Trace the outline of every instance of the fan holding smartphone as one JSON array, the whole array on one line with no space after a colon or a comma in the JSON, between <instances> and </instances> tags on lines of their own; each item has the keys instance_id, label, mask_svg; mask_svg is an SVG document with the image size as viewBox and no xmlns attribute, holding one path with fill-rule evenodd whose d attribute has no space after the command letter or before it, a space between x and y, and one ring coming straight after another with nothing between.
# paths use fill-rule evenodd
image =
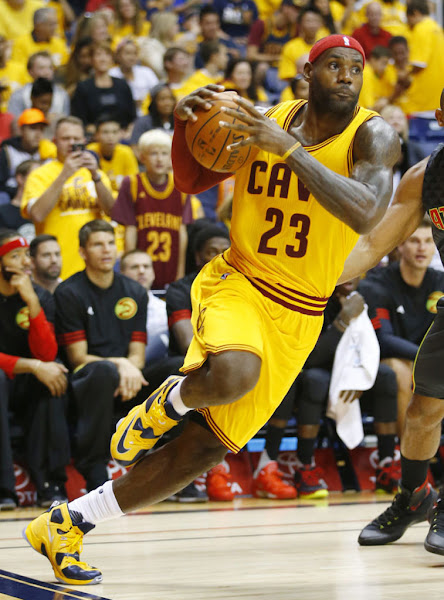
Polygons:
<instances>
[{"instance_id":1,"label":"fan holding smartphone","mask_svg":"<svg viewBox=\"0 0 444 600\"><path fill-rule=\"evenodd\" d=\"M60 242L63 260L62 279L84 269L84 262L78 252L78 231L86 222L102 217L103 213L109 214L114 203L109 179L99 168L97 157L94 153L85 150L85 133L82 121L70 115L59 120L56 126L54 140L57 150L57 158L44 164L33 171L26 182L22 203L22 214L34 222L37 235L44 233L56 235Z\"/></svg>"}]
</instances>

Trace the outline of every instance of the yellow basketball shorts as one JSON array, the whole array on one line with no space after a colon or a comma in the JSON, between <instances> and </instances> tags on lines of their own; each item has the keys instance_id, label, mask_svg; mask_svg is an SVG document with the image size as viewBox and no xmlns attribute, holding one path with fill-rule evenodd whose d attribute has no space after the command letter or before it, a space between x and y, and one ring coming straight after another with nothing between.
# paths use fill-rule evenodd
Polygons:
<instances>
[{"instance_id":1,"label":"yellow basketball shorts","mask_svg":"<svg viewBox=\"0 0 444 600\"><path fill-rule=\"evenodd\" d=\"M192 322L194 335L181 370L185 373L198 369L211 354L215 355L225 351L250 351L262 359L259 381L254 389L234 403L198 409L213 432L227 448L237 453L271 417L301 370L319 336L323 321L322 317L305 315L287 308L267 298L251 284L248 279L219 256L205 266L194 281L191 292L192 302Z\"/></svg>"}]
</instances>

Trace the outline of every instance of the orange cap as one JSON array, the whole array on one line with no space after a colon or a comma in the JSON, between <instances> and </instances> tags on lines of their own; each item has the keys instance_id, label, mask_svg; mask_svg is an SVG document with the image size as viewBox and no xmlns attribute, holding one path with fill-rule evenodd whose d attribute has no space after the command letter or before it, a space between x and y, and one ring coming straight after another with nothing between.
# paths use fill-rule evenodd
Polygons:
<instances>
[{"instance_id":1,"label":"orange cap","mask_svg":"<svg viewBox=\"0 0 444 600\"><path fill-rule=\"evenodd\" d=\"M34 108L30 108L22 112L17 121L19 126L28 125L39 124L43 124L48 125L48 123L43 112L41 110Z\"/></svg>"}]
</instances>

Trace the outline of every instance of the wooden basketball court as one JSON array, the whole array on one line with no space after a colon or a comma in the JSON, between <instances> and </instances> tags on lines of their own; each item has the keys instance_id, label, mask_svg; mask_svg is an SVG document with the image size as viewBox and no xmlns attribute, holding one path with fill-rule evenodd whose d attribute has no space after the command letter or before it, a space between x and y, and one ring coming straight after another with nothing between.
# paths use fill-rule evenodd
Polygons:
<instances>
[{"instance_id":1,"label":"wooden basketball court","mask_svg":"<svg viewBox=\"0 0 444 600\"><path fill-rule=\"evenodd\" d=\"M122 600L218 600L225 599L248 600L322 600L327 599L352 600L442 598L444 559L426 552L422 545L428 528L426 524L414 525L397 544L382 547L360 548L356 540L362 527L388 505L389 497L378 498L371 493L333 494L329 501L267 501L237 498L233 503L211 503L188 505L165 502L145 511L101 524L85 538L83 557L91 564L100 568L104 576L103 584L87 587L68 587L57 584L48 561L29 548L21 536L21 531L29 519L40 513L39 509L24 509L0 514L0 600L20 598L24 600L71 600L75 598Z\"/></svg>"}]
</instances>

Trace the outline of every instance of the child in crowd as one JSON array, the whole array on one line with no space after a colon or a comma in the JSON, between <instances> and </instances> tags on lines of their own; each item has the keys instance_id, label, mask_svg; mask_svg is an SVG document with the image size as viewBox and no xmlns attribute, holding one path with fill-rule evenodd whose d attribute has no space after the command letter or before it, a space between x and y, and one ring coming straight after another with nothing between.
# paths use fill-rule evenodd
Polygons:
<instances>
[{"instance_id":1,"label":"child in crowd","mask_svg":"<svg viewBox=\"0 0 444 600\"><path fill-rule=\"evenodd\" d=\"M125 226L125 251L137 248L145 251L152 257L155 274L153 289L162 289L170 283L184 276L187 239L186 225L192 221L192 216L190 196L180 192L175 188L171 165L171 137L163 131L153 130L143 134L139 140L138 151L140 161L146 172L124 178L115 204L112 211L112 218Z\"/></svg>"}]
</instances>

